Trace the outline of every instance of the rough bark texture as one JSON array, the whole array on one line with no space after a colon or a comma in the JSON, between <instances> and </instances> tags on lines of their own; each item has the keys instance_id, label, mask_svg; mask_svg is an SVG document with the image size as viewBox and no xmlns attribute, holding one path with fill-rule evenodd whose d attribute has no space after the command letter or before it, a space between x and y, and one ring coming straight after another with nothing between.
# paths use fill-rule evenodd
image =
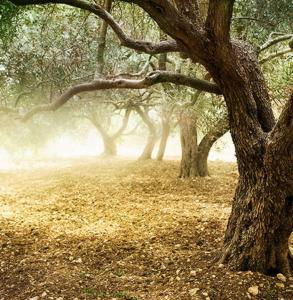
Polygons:
<instances>
[{"instance_id":1,"label":"rough bark texture","mask_svg":"<svg viewBox=\"0 0 293 300\"><path fill-rule=\"evenodd\" d=\"M225 56L225 71L221 75L214 68L210 69L215 79L222 87L229 112L230 125L232 137L235 145L239 171L239 181L234 200L231 214L225 236L222 262L227 263L231 269L257 271L268 274L277 272L281 272L287 275L291 274L288 241L289 237L292 231L292 218L293 214L292 201L292 138L291 142L291 152L282 148L275 152L272 151L273 142L267 132L271 131L274 125L274 120L265 84L253 52L244 45L232 44L229 56ZM279 133L284 129L275 129ZM292 109L290 122L292 124ZM283 143L285 139L277 141ZM225 81L230 78L229 83Z\"/></svg>"},{"instance_id":2,"label":"rough bark texture","mask_svg":"<svg viewBox=\"0 0 293 300\"><path fill-rule=\"evenodd\" d=\"M169 122L164 122L163 120L162 125L162 133L159 148L157 156L157 160L160 161L162 161L164 157L167 144L168 139L170 134L170 126Z\"/></svg>"},{"instance_id":3,"label":"rough bark texture","mask_svg":"<svg viewBox=\"0 0 293 300\"><path fill-rule=\"evenodd\" d=\"M180 173L179 178L185 178L198 176L197 163L198 148L197 139L197 124L196 120L194 116L191 112L183 112L180 117L179 125L180 127L181 146L182 150L182 156L181 160Z\"/></svg>"},{"instance_id":4,"label":"rough bark texture","mask_svg":"<svg viewBox=\"0 0 293 300\"><path fill-rule=\"evenodd\" d=\"M203 138L200 143L198 147L197 163L197 167L199 176L204 177L209 176L208 163L208 157L211 149L215 142L225 134L229 130L228 121L226 117L223 118L225 119L221 119L216 125L212 127L209 131Z\"/></svg>"}]
</instances>

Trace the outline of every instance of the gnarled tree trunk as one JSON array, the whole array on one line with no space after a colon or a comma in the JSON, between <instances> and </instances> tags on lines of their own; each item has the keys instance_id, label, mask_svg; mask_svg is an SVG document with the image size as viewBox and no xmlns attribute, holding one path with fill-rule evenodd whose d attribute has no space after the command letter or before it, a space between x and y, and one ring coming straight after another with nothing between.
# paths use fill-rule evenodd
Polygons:
<instances>
[{"instance_id":1,"label":"gnarled tree trunk","mask_svg":"<svg viewBox=\"0 0 293 300\"><path fill-rule=\"evenodd\" d=\"M222 260L232 269L258 271L263 273L280 272L290 275L292 269L290 265L292 261L287 242L292 231L293 217L293 98L290 99L277 124L275 123L269 97L264 79L259 67L257 57L250 46L240 41L231 40L230 30L235 0L209 0L207 17L200 13L199 4L196 0L157 1L125 0L124 2L134 3L144 9L173 40L158 44L146 43L127 38L117 23L98 7L82 1L68 1L62 2L93 12L108 22L125 45L138 50L142 49L149 53L164 53L169 50L182 52L194 62L202 64L209 72L225 99L228 110L231 135L235 146L239 172L239 180L224 241ZM53 105L36 108L27 114L24 121L37 112L47 110L55 110L66 102L77 91L92 90L97 87L98 81L66 91ZM116 87L146 88L135 81L118 80ZM23 0L10 0L18 5L49 3L51 1ZM114 81L100 82L102 87L111 85ZM154 77L150 76L144 83L148 82Z\"/></svg>"},{"instance_id":2,"label":"gnarled tree trunk","mask_svg":"<svg viewBox=\"0 0 293 300\"><path fill-rule=\"evenodd\" d=\"M182 154L179 178L185 178L198 176L197 163L198 148L197 139L197 124L196 119L192 113L186 111L181 114L179 122L181 142Z\"/></svg>"},{"instance_id":3,"label":"gnarled tree trunk","mask_svg":"<svg viewBox=\"0 0 293 300\"><path fill-rule=\"evenodd\" d=\"M238 44L232 44L228 52L221 52L217 55L221 58L223 65L217 70L210 66L210 71L216 81L222 88L229 113L230 128L236 151L239 173L239 181L233 203L232 211L225 236L223 253L221 261L227 264L231 269L240 270L251 270L269 274L281 272L287 275L291 273L291 260L288 245L288 240L292 231L293 221L293 204L292 200L293 190L293 122L292 118L293 110L293 98L288 102L287 107L276 126L264 80L258 65L256 57L251 49L245 45Z\"/></svg>"},{"instance_id":4,"label":"gnarled tree trunk","mask_svg":"<svg viewBox=\"0 0 293 300\"><path fill-rule=\"evenodd\" d=\"M156 140L156 135L155 135L151 132L150 132L148 137L147 142L141 155L139 158L139 160L145 160L152 159L152 154L155 146Z\"/></svg>"}]
</instances>

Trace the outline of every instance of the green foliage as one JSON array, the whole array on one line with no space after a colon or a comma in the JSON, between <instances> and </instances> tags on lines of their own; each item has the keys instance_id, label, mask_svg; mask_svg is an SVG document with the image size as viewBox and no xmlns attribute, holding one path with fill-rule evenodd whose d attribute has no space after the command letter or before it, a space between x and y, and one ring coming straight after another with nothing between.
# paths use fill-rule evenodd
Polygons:
<instances>
[{"instance_id":1,"label":"green foliage","mask_svg":"<svg viewBox=\"0 0 293 300\"><path fill-rule=\"evenodd\" d=\"M279 32L288 33L292 31L292 17L293 5L291 0L277 0L279 1L271 0L256 0L254 1L237 1L235 5L233 22L234 34L238 37L249 41L257 45L262 44L271 32Z\"/></svg>"},{"instance_id":2,"label":"green foliage","mask_svg":"<svg viewBox=\"0 0 293 300\"><path fill-rule=\"evenodd\" d=\"M2 0L0 4L0 43L1 47L2 47L7 44L7 43L12 37L15 30L15 23L18 15L19 9L12 5L10 1L6 0Z\"/></svg>"}]
</instances>

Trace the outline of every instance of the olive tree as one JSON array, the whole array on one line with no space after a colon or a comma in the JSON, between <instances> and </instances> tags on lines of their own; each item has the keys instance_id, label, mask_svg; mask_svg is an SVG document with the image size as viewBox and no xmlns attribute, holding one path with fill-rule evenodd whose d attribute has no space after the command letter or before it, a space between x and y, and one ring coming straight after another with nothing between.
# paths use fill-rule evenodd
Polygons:
<instances>
[{"instance_id":1,"label":"olive tree","mask_svg":"<svg viewBox=\"0 0 293 300\"><path fill-rule=\"evenodd\" d=\"M276 43L277 39L271 39L261 48L257 50L248 43L231 38L231 21L233 16L234 0L210 0L206 15L202 13L197 0L130 0L120 1L139 6L155 21L168 38L164 41L152 42L134 39L128 36L110 14L100 5L93 1L77 0L11 0L18 5L28 5L56 3L65 4L88 11L106 21L120 40L123 46L151 54L171 52L180 52L192 62L202 64L212 77L213 82L162 71L153 72L140 79L119 78L114 80L101 79L73 86L49 105L37 107L24 116L24 120L41 111L55 110L64 104L74 95L81 92L105 89L140 89L164 82L185 85L204 91L223 95L228 110L229 126L236 152L239 174L239 179L226 232L222 251L221 262L226 263L230 268L240 270L251 270L266 273L278 271L287 274L291 273L292 258L288 245L288 241L293 225L293 116L293 96L290 97L277 121L274 116L266 82L258 60L258 53Z\"/></svg>"}]
</instances>

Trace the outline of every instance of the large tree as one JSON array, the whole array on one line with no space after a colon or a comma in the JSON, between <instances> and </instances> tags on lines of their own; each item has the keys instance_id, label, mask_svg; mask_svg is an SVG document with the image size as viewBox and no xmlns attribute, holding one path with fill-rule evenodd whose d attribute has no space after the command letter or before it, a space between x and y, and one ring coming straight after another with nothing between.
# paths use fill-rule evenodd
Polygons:
<instances>
[{"instance_id":1,"label":"large tree","mask_svg":"<svg viewBox=\"0 0 293 300\"><path fill-rule=\"evenodd\" d=\"M166 81L190 86L207 91L223 94L228 111L230 129L236 151L239 173L239 180L225 237L221 261L233 269L258 271L265 273L278 271L287 274L291 273L292 260L288 245L288 240L292 230L293 216L293 97L290 98L277 122L275 120L265 80L259 65L257 51L248 43L230 38L230 31L234 0L210 0L206 17L202 12L196 0L130 0L120 1L134 4L142 8L159 25L160 29L171 38L157 43L135 40L127 35L108 12L93 1L77 0L11 0L17 5L61 3L87 10L100 17L109 24L119 38L123 46L153 54L169 52L180 52L194 63L201 63L212 76L214 83L212 83L162 71L150 74L146 78L138 80L121 79L111 80L99 80L72 87L52 104L36 108L27 114L25 119L40 111L57 109L76 93L93 90L115 88L146 88L151 85Z\"/></svg>"}]
</instances>

